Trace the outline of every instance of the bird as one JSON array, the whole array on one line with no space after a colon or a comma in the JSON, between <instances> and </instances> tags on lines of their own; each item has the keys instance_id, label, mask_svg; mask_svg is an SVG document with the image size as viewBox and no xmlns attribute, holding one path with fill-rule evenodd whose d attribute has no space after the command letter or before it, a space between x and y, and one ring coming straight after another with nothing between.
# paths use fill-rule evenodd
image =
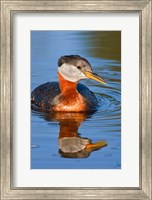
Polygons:
<instances>
[{"instance_id":1,"label":"bird","mask_svg":"<svg viewBox=\"0 0 152 200\"><path fill-rule=\"evenodd\" d=\"M48 82L41 85L37 87L32 91L31 96L31 101L32 109L38 109L41 111L52 112L86 112L93 111L97 110L98 105L98 101L95 95L89 88L84 85L79 83L81 80L89 78L94 80L103 84L107 84L103 78L97 74L93 72L92 67L88 60L83 57L79 55L66 55L60 57L58 61L58 78L59 82Z\"/></svg>"}]
</instances>

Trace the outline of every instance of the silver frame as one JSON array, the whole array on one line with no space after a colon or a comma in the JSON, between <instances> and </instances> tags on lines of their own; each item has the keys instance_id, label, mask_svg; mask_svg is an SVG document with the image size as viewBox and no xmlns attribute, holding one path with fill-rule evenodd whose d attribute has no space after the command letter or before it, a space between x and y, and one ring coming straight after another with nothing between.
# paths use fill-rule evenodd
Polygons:
<instances>
[{"instance_id":1,"label":"silver frame","mask_svg":"<svg viewBox=\"0 0 152 200\"><path fill-rule=\"evenodd\" d=\"M152 135L151 137L152 129L152 106L151 102L152 86L152 81L151 77L152 73L152 30L151 32L152 24L152 18L151 14L152 8L152 4L151 0L128 0L124 1L110 0L101 1L70 0L72 1L64 0L55 1L51 0L42 1L18 0L0 0L1 4L1 69L0 67L1 76L0 80L1 84L1 91L0 89L1 97L0 101L1 119L1 123L0 127L1 133L1 142L0 140L1 150L0 158L1 164L1 199L71 199L87 199L91 200L100 199L140 199L148 200L152 199L152 178L151 180L152 172L152 159L151 155L152 149ZM139 165L140 169L140 184L139 188L63 188L14 188L12 182L12 166L13 156L12 152L13 146L13 126L12 89L13 78L12 77L12 70L13 66L12 62L13 58L12 41L12 22L13 14L17 12L72 12L138 12L140 16L140 85L140 109L139 107L140 115L140 161Z\"/></svg>"}]
</instances>

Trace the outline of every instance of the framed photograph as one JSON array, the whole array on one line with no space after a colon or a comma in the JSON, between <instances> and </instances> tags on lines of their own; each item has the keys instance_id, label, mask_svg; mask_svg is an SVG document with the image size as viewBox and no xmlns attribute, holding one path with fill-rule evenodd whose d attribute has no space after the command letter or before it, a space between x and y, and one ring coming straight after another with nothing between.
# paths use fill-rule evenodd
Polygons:
<instances>
[{"instance_id":1,"label":"framed photograph","mask_svg":"<svg viewBox=\"0 0 152 200\"><path fill-rule=\"evenodd\" d=\"M151 94L152 88L151 67L151 1L129 1L28 1L5 1L1 0L1 199L148 199L152 199L151 192L151 110Z\"/></svg>"}]
</instances>

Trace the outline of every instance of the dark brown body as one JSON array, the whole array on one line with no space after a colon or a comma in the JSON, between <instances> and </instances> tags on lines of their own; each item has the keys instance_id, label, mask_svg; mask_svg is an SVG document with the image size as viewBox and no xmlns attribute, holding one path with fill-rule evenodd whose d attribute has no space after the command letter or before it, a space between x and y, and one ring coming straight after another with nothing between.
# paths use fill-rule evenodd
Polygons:
<instances>
[{"instance_id":1,"label":"dark brown body","mask_svg":"<svg viewBox=\"0 0 152 200\"><path fill-rule=\"evenodd\" d=\"M77 84L76 82L72 82L65 80L59 73L58 75L59 79L59 83L57 82L49 82L39 86L33 91L31 97L32 103L32 107L39 108L45 111L51 111L70 112L83 112L96 110L98 103L98 102L94 94L85 86L81 84Z\"/></svg>"}]
</instances>

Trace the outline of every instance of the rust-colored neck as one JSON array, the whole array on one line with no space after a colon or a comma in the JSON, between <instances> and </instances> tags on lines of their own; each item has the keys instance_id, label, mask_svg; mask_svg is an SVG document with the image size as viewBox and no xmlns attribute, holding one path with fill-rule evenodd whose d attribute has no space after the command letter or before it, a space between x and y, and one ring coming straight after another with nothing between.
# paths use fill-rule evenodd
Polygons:
<instances>
[{"instance_id":1,"label":"rust-colored neck","mask_svg":"<svg viewBox=\"0 0 152 200\"><path fill-rule=\"evenodd\" d=\"M78 82L73 82L66 80L58 71L58 76L59 82L61 93L64 93L70 91L76 91L77 83Z\"/></svg>"},{"instance_id":2,"label":"rust-colored neck","mask_svg":"<svg viewBox=\"0 0 152 200\"><path fill-rule=\"evenodd\" d=\"M80 125L80 123L76 122L72 123L74 122L67 122L61 121L60 124L60 131L59 138L70 137L78 137L78 128Z\"/></svg>"}]
</instances>

